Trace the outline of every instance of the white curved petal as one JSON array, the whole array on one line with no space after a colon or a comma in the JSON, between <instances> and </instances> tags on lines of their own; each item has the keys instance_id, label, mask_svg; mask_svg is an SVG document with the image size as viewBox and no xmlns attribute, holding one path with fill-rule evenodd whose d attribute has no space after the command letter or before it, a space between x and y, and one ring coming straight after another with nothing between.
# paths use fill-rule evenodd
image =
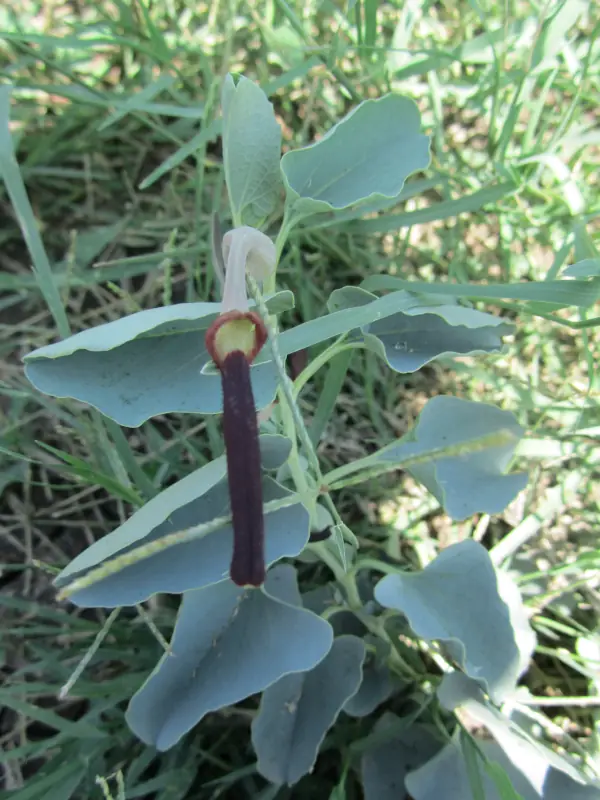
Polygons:
<instances>
[{"instance_id":1,"label":"white curved petal","mask_svg":"<svg viewBox=\"0 0 600 800\"><path fill-rule=\"evenodd\" d=\"M258 230L248 226L243 226L229 231L224 235L222 249L224 262L226 267L225 284L223 293L222 312L233 310L247 311L249 307L247 296L245 275L247 271L255 280L263 281L274 271L276 263L276 247L270 238Z\"/></svg>"}]
</instances>

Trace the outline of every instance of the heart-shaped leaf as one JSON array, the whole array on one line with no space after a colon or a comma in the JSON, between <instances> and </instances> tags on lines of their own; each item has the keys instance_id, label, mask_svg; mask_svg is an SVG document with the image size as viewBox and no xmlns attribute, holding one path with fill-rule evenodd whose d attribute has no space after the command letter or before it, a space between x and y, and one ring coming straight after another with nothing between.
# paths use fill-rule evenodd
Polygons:
<instances>
[{"instance_id":1,"label":"heart-shaped leaf","mask_svg":"<svg viewBox=\"0 0 600 800\"><path fill-rule=\"evenodd\" d=\"M288 204L292 209L292 214L300 216L324 211L339 210L360 204L377 202L398 197L408 176L412 173L427 168L430 158L428 137L420 133L420 117L416 104L410 99L392 93L381 98L363 102L335 126L319 141L309 146L286 153L281 160L281 168L286 187Z\"/></svg>"},{"instance_id":2,"label":"heart-shaped leaf","mask_svg":"<svg viewBox=\"0 0 600 800\"><path fill-rule=\"evenodd\" d=\"M375 299L362 307L342 308L326 315L308 321L285 331L279 337L278 342L280 352L285 355L307 348L331 338L393 315L406 308L418 305L419 301L408 292L400 291Z\"/></svg>"},{"instance_id":3,"label":"heart-shaped leaf","mask_svg":"<svg viewBox=\"0 0 600 800\"><path fill-rule=\"evenodd\" d=\"M431 304L418 301L415 305L362 328L363 337L368 346L382 358L397 372L408 373L416 371L426 364L441 356L475 354L497 352L502 349L502 337L513 332L513 326L496 316L448 302ZM357 287L346 287L332 293L329 306L335 309L363 306L376 300L376 296Z\"/></svg>"},{"instance_id":4,"label":"heart-shaped leaf","mask_svg":"<svg viewBox=\"0 0 600 800\"><path fill-rule=\"evenodd\" d=\"M409 435L414 454L433 448L465 444L465 452L454 457L435 459L408 467L410 473L427 487L454 519L464 519L478 512L493 514L500 513L527 484L527 475L521 473L505 474L523 431L512 413L488 404L473 402L445 396L438 396L430 400L422 411L417 424ZM393 460L399 455L402 445L395 451L393 446L386 448L384 458ZM478 439L482 446L469 453L467 443ZM494 444L496 437L505 441Z\"/></svg>"},{"instance_id":5,"label":"heart-shaped leaf","mask_svg":"<svg viewBox=\"0 0 600 800\"><path fill-rule=\"evenodd\" d=\"M55 397L70 397L90 404L123 426L136 427L152 416L170 412L197 413L220 413L222 406L221 380L218 374L204 374L201 369L211 359L205 347L204 333L220 311L219 303L185 303L147 310L81 332L64 340L35 350L25 357L26 376L38 390ZM253 366L251 373L256 406L261 408L273 401L278 379L271 361ZM283 291L266 301L273 314L293 306L293 294Z\"/></svg>"},{"instance_id":6,"label":"heart-shaped leaf","mask_svg":"<svg viewBox=\"0 0 600 800\"><path fill-rule=\"evenodd\" d=\"M449 710L458 710L469 719L471 725L485 726L496 742L478 742L486 756L507 772L515 789L525 800L590 800L599 796L600 786L592 786L586 776L582 775L573 763L528 736L526 732L486 701L478 684L461 673L455 672L445 675L438 689L438 697L442 705ZM465 766L459 749L451 743L439 757L439 763L435 759L409 778L408 785L416 800L429 800L433 795L429 793L435 780L442 781L445 787L446 773L453 775L452 781L458 787L468 785ZM499 797L491 779L485 777L483 781L491 798Z\"/></svg>"},{"instance_id":7,"label":"heart-shaped leaf","mask_svg":"<svg viewBox=\"0 0 600 800\"><path fill-rule=\"evenodd\" d=\"M56 586L62 587L83 576L93 568L158 540L166 535L228 515L230 510L225 457L221 457L187 476L152 499L113 532L99 540L73 560L55 579ZM131 564L70 595L70 599L77 605L87 607L115 607L139 603L160 592L180 593L227 579L233 544L233 531L230 524L224 524L203 537L180 543ZM268 565L286 556L298 555L307 544L309 533L309 514L302 504L298 503L265 514L265 557ZM264 460L272 469L284 452L281 437L261 436L261 448ZM263 476L264 502L287 497L292 494L269 477Z\"/></svg>"},{"instance_id":8,"label":"heart-shaped leaf","mask_svg":"<svg viewBox=\"0 0 600 800\"><path fill-rule=\"evenodd\" d=\"M449 515L456 519L464 519L477 512L500 513L527 484L527 476L523 474L504 474L513 456L517 443L523 432L513 414L490 405L446 396L436 396L427 403L413 429L404 437L369 456L338 468L327 475L328 483L333 486L348 475L360 471L390 470L396 466L409 472L436 497Z\"/></svg>"},{"instance_id":9,"label":"heart-shaped leaf","mask_svg":"<svg viewBox=\"0 0 600 800\"><path fill-rule=\"evenodd\" d=\"M488 553L482 545L470 539L447 547L422 571L415 573L391 574L383 578L376 586L375 597L381 605L403 612L417 635L426 639L447 642L453 656L467 674L481 683L496 702L500 702L513 691L521 671L521 659L511 622L509 610L499 593L495 570Z\"/></svg>"},{"instance_id":10,"label":"heart-shaped leaf","mask_svg":"<svg viewBox=\"0 0 600 800\"><path fill-rule=\"evenodd\" d=\"M281 129L275 118L273 107L260 87L244 77L240 77L237 86L230 74L225 79L222 95L223 127L223 152L225 175L235 228L244 225L259 227L276 208L282 189L281 175L279 166L281 149Z\"/></svg>"},{"instance_id":11,"label":"heart-shaped leaf","mask_svg":"<svg viewBox=\"0 0 600 800\"><path fill-rule=\"evenodd\" d=\"M365 800L405 800L406 796L405 781L407 772L417 768L430 759L440 748L440 743L427 728L419 725L411 724L404 726L404 720L387 711L378 721L373 728L373 738L383 740L369 747L364 753L361 763L361 773Z\"/></svg>"},{"instance_id":12,"label":"heart-shaped leaf","mask_svg":"<svg viewBox=\"0 0 600 800\"><path fill-rule=\"evenodd\" d=\"M333 724L345 702L355 693L360 683L365 650L363 641L353 636L342 636L335 639L332 647L327 656L310 672L297 673L285 676L265 690L258 714L252 723L252 740L258 759L258 771L272 783L293 785L312 769L325 734Z\"/></svg>"},{"instance_id":13,"label":"heart-shaped leaf","mask_svg":"<svg viewBox=\"0 0 600 800\"><path fill-rule=\"evenodd\" d=\"M171 644L171 654L165 654L147 681L131 700L127 713L128 724L139 738L160 750L169 749L209 712L237 702L268 687L286 674L311 670L326 656L332 646L333 634L329 624L309 611L302 609L294 569L286 564L269 571L264 589L244 590L227 581L184 594Z\"/></svg>"}]
</instances>

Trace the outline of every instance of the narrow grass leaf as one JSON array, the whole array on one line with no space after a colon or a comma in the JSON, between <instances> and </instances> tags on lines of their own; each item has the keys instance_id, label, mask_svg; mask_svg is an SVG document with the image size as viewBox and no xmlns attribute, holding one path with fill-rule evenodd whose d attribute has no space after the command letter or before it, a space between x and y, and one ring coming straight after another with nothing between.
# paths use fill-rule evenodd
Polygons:
<instances>
[{"instance_id":1,"label":"narrow grass leaf","mask_svg":"<svg viewBox=\"0 0 600 800\"><path fill-rule=\"evenodd\" d=\"M367 220L360 220L353 223L353 231L365 235L376 233L388 233L412 226L446 219L470 212L479 211L486 205L493 204L517 191L516 183L506 181L501 183L485 187L458 199L439 202L425 208L409 212L386 215Z\"/></svg>"},{"instance_id":2,"label":"narrow grass leaf","mask_svg":"<svg viewBox=\"0 0 600 800\"><path fill-rule=\"evenodd\" d=\"M486 800L486 795L480 770L480 759L478 755L477 750L469 734L461 730L459 739L463 756L465 763L467 776L469 783L472 800Z\"/></svg>"},{"instance_id":3,"label":"narrow grass leaf","mask_svg":"<svg viewBox=\"0 0 600 800\"><path fill-rule=\"evenodd\" d=\"M113 113L99 125L98 130L103 131L126 116L130 112L138 110L142 110L144 105L149 101L154 99L157 95L171 87L176 82L176 77L168 73L164 73L155 80L145 86L138 92L119 103L118 110Z\"/></svg>"},{"instance_id":4,"label":"narrow grass leaf","mask_svg":"<svg viewBox=\"0 0 600 800\"><path fill-rule=\"evenodd\" d=\"M509 299L552 304L557 308L572 306L579 307L587 307L593 305L600 297L600 281L572 280L533 281L518 283L478 285L474 284L454 284L435 282L410 281L386 275L374 275L364 280L361 285L363 289L370 291L399 290L467 299L480 299L484 300Z\"/></svg>"},{"instance_id":5,"label":"narrow grass leaf","mask_svg":"<svg viewBox=\"0 0 600 800\"><path fill-rule=\"evenodd\" d=\"M204 127L185 144L153 170L146 178L142 180L139 186L139 190L144 190L149 188L164 175L175 168L198 152L205 145L216 140L221 132L222 125L222 121L219 119L213 121Z\"/></svg>"},{"instance_id":6,"label":"narrow grass leaf","mask_svg":"<svg viewBox=\"0 0 600 800\"><path fill-rule=\"evenodd\" d=\"M38 227L15 156L10 129L10 106L11 86L2 86L0 90L0 171L13 206L33 263L34 273L44 298L53 317L59 333L63 337L69 336L70 327L41 238Z\"/></svg>"},{"instance_id":7,"label":"narrow grass leaf","mask_svg":"<svg viewBox=\"0 0 600 800\"><path fill-rule=\"evenodd\" d=\"M71 721L48 709L37 706L15 697L12 690L1 690L0 699L4 706L28 718L42 723L62 733L66 733L74 738L91 739L104 738L107 734L98 728L82 720L75 722Z\"/></svg>"},{"instance_id":8,"label":"narrow grass leaf","mask_svg":"<svg viewBox=\"0 0 600 800\"><path fill-rule=\"evenodd\" d=\"M112 495L120 498L133 505L138 507L144 504L141 496L131 488L124 485L112 476L102 472L92 466L87 462L72 455L51 446L43 442L37 442L38 446L53 454L65 464L67 471L80 481L91 486L100 486L104 488Z\"/></svg>"},{"instance_id":9,"label":"narrow grass leaf","mask_svg":"<svg viewBox=\"0 0 600 800\"><path fill-rule=\"evenodd\" d=\"M600 258L586 258L565 268L562 273L563 277L577 278L600 277Z\"/></svg>"}]
</instances>

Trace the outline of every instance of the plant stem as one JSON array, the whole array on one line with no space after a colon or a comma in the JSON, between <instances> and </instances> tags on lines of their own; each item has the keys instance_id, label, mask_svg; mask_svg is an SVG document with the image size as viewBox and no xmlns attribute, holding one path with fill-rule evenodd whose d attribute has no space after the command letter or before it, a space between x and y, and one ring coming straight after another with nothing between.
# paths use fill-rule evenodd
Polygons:
<instances>
[{"instance_id":1,"label":"plant stem","mask_svg":"<svg viewBox=\"0 0 600 800\"><path fill-rule=\"evenodd\" d=\"M339 354L343 352L355 349L368 349L364 342L344 342L345 334L314 358L304 369L294 382L294 394L296 398L308 381L329 361Z\"/></svg>"}]
</instances>

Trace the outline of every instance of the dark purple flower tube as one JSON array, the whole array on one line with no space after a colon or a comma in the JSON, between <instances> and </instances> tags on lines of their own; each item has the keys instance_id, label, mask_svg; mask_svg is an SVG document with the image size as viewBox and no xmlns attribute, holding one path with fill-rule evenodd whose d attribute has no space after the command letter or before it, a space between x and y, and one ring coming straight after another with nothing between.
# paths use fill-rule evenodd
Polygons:
<instances>
[{"instance_id":1,"label":"dark purple flower tube","mask_svg":"<svg viewBox=\"0 0 600 800\"><path fill-rule=\"evenodd\" d=\"M227 355L221 365L223 396L223 424L234 535L233 553L230 568L230 576L233 582L241 586L261 586L265 579L264 542L264 526L260 453L256 412L250 379L250 366L243 351L237 350Z\"/></svg>"},{"instance_id":2,"label":"dark purple flower tube","mask_svg":"<svg viewBox=\"0 0 600 800\"><path fill-rule=\"evenodd\" d=\"M223 396L223 426L227 464L228 480L234 535L233 553L230 568L230 578L239 586L259 586L264 583L266 571L264 552L264 525L261 462L257 418L250 377L250 364L266 340L266 329L260 317L253 312L229 312L220 316L206 332L206 346L221 373Z\"/></svg>"}]
</instances>

